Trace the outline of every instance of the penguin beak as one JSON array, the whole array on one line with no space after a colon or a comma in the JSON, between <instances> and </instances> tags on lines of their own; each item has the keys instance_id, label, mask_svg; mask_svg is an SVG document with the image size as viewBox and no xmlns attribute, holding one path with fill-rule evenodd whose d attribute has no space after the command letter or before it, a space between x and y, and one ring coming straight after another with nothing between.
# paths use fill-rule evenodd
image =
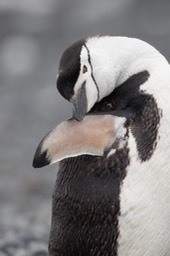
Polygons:
<instances>
[{"instance_id":1,"label":"penguin beak","mask_svg":"<svg viewBox=\"0 0 170 256\"><path fill-rule=\"evenodd\" d=\"M81 87L78 91L78 92L75 99L72 99L73 107L73 118L80 122L82 121L84 117L87 112L87 98L86 93L85 82L84 82Z\"/></svg>"}]
</instances>

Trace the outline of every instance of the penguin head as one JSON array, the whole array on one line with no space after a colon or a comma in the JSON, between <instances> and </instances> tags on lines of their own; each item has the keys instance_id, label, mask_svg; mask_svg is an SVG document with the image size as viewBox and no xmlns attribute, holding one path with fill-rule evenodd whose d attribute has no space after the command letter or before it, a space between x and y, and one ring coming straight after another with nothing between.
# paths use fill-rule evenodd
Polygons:
<instances>
[{"instance_id":1,"label":"penguin head","mask_svg":"<svg viewBox=\"0 0 170 256\"><path fill-rule=\"evenodd\" d=\"M57 88L62 96L73 104L73 116L77 121L82 121L85 115L92 109L95 104L112 93L117 88L131 77L136 74L140 73L144 70L149 70L151 65L155 59L160 59L160 55L155 48L143 41L138 39L125 37L101 36L96 36L83 39L78 41L65 50L61 58L59 66L59 73L57 81ZM135 88L136 83L131 87ZM140 74L139 76L139 83L140 81Z\"/></svg>"}]
</instances>

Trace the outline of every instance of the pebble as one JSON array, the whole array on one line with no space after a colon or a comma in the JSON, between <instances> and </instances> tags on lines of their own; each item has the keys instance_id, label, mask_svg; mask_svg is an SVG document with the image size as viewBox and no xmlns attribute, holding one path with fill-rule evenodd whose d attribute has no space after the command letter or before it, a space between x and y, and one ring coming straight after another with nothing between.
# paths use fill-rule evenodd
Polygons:
<instances>
[{"instance_id":1,"label":"pebble","mask_svg":"<svg viewBox=\"0 0 170 256\"><path fill-rule=\"evenodd\" d=\"M29 249L31 253L31 255L38 256L42 256L40 255L44 256L47 256L47 245L45 243L41 242L37 243L35 240L35 242L31 242L29 245Z\"/></svg>"}]
</instances>

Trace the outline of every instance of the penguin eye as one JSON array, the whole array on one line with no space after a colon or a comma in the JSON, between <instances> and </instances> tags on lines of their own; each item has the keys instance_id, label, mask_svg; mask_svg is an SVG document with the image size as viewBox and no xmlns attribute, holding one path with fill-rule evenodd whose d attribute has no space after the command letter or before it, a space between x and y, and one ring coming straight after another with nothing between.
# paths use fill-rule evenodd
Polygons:
<instances>
[{"instance_id":1,"label":"penguin eye","mask_svg":"<svg viewBox=\"0 0 170 256\"><path fill-rule=\"evenodd\" d=\"M88 70L86 66L84 64L83 69L83 73L86 73Z\"/></svg>"}]
</instances>

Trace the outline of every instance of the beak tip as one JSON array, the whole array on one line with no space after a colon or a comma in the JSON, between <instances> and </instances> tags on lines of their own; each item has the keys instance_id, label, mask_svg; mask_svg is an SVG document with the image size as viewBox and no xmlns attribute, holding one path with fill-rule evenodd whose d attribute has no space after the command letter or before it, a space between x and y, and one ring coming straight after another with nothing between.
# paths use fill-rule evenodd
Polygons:
<instances>
[{"instance_id":1,"label":"beak tip","mask_svg":"<svg viewBox=\"0 0 170 256\"><path fill-rule=\"evenodd\" d=\"M81 122L83 119L86 113L85 113L84 109L82 109L78 110L80 109L74 106L73 111L73 117L76 121Z\"/></svg>"},{"instance_id":2,"label":"beak tip","mask_svg":"<svg viewBox=\"0 0 170 256\"><path fill-rule=\"evenodd\" d=\"M73 117L76 121L81 122L83 120L84 116L77 115L74 113L73 112Z\"/></svg>"}]
</instances>

